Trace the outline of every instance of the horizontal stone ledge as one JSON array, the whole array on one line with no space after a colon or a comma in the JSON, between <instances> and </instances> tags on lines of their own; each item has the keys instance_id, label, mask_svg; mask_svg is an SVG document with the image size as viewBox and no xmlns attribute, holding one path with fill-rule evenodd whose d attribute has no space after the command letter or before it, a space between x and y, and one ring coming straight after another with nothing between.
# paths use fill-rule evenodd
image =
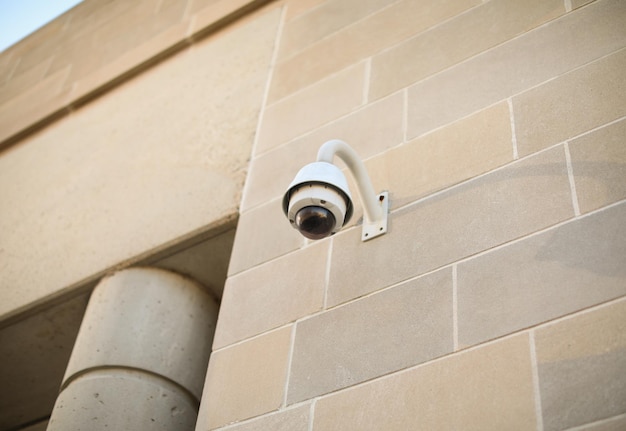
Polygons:
<instances>
[{"instance_id":1,"label":"horizontal stone ledge","mask_svg":"<svg viewBox=\"0 0 626 431\"><path fill-rule=\"evenodd\" d=\"M173 55L187 48L193 44L259 8L273 0L221 0L197 12L122 55L94 72L73 82L65 83L64 89L54 93L46 99L42 100L40 92L26 92L20 94L0 107L0 114L3 110L12 111L13 104L17 98L27 107L25 115L14 116L8 115L0 121L0 152L68 114Z\"/></svg>"}]
</instances>

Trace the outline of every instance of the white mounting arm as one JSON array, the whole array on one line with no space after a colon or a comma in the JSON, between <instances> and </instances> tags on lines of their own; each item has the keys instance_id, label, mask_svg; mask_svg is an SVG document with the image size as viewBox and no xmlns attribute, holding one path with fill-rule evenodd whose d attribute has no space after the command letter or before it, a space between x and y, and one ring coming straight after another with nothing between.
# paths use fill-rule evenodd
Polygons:
<instances>
[{"instance_id":1,"label":"white mounting arm","mask_svg":"<svg viewBox=\"0 0 626 431\"><path fill-rule=\"evenodd\" d=\"M363 204L365 218L363 224L362 240L366 241L387 232L387 219L389 204L388 193L384 192L376 195L369 176L362 161L357 154L348 144L343 141L334 139L327 142L320 147L317 157L317 161L322 162L333 163L333 159L335 155L344 161L355 179L358 187L359 195Z\"/></svg>"}]
</instances>

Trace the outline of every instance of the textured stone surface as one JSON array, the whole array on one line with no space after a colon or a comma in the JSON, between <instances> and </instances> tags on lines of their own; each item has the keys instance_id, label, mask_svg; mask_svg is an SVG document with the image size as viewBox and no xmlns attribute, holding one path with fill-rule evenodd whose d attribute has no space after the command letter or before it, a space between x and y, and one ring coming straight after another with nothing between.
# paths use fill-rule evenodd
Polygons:
<instances>
[{"instance_id":1,"label":"textured stone surface","mask_svg":"<svg viewBox=\"0 0 626 431\"><path fill-rule=\"evenodd\" d=\"M145 263L152 266L176 272L192 278L210 290L215 298L221 299L234 240L235 230L231 229L223 233L191 246L170 254L166 257L157 259Z\"/></svg>"},{"instance_id":2,"label":"textured stone surface","mask_svg":"<svg viewBox=\"0 0 626 431\"><path fill-rule=\"evenodd\" d=\"M400 0L363 19L341 29L300 52L277 64L268 99L273 102L289 95L349 66L354 64L382 50L464 11L479 3L479 0L462 1L456 0L445 2L430 0L426 2L411 0ZM332 21L335 15L331 3L325 12ZM358 2L361 8L370 4L371 0Z\"/></svg>"},{"instance_id":3,"label":"textured stone surface","mask_svg":"<svg viewBox=\"0 0 626 431\"><path fill-rule=\"evenodd\" d=\"M257 154L285 143L330 121L338 118L358 108L363 102L365 71L365 63L361 63L344 70L335 75L266 108L264 113L262 127L260 128L256 151Z\"/></svg>"},{"instance_id":4,"label":"textured stone surface","mask_svg":"<svg viewBox=\"0 0 626 431\"><path fill-rule=\"evenodd\" d=\"M509 110L506 103L501 103L461 120L394 149L381 156L388 179L388 189L392 192L393 205L397 207L414 201L435 191L479 175L513 160L513 150Z\"/></svg>"},{"instance_id":5,"label":"textured stone surface","mask_svg":"<svg viewBox=\"0 0 626 431\"><path fill-rule=\"evenodd\" d=\"M458 269L458 310L459 342L461 346L471 345L547 321L626 294L624 259L626 255L626 204L622 204L567 224L459 264Z\"/></svg>"},{"instance_id":6,"label":"textured stone surface","mask_svg":"<svg viewBox=\"0 0 626 431\"><path fill-rule=\"evenodd\" d=\"M578 8L594 1L596 0L570 0L573 9L574 9Z\"/></svg>"},{"instance_id":7,"label":"textured stone surface","mask_svg":"<svg viewBox=\"0 0 626 431\"><path fill-rule=\"evenodd\" d=\"M310 431L309 424L311 420L311 409L310 405L302 405L275 413L269 414L242 424L227 428L228 430L237 431ZM203 429L201 427L199 431Z\"/></svg>"},{"instance_id":8,"label":"textured stone surface","mask_svg":"<svg viewBox=\"0 0 626 431\"><path fill-rule=\"evenodd\" d=\"M201 3L203 7L197 9L192 17L189 30L189 34L195 34L210 26L215 25L221 20L226 19L240 10L250 5L254 1L248 0L203 0L199 2L193 2L192 10L196 9Z\"/></svg>"},{"instance_id":9,"label":"textured stone surface","mask_svg":"<svg viewBox=\"0 0 626 431\"><path fill-rule=\"evenodd\" d=\"M519 93L622 48L626 43L626 32L621 31L626 25L626 6L621 0L599 0L588 6L574 11L457 65L409 87L408 137L412 138L470 114L475 111ZM587 28L583 37L580 32L580 28Z\"/></svg>"},{"instance_id":10,"label":"textured stone surface","mask_svg":"<svg viewBox=\"0 0 626 431\"><path fill-rule=\"evenodd\" d=\"M237 27L205 40L145 73L6 151L0 156L0 231L3 253L0 263L1 316L17 310L109 268L197 232L236 215L248 157L250 153L280 11L273 10Z\"/></svg>"},{"instance_id":11,"label":"textured stone surface","mask_svg":"<svg viewBox=\"0 0 626 431\"><path fill-rule=\"evenodd\" d=\"M94 367L121 366L145 370L165 377L185 388L199 400L202 392L202 385L209 357L218 309L218 305L197 283L166 271L149 268L134 268L119 272L101 281L92 294L64 377L65 381L77 374Z\"/></svg>"},{"instance_id":12,"label":"textured stone surface","mask_svg":"<svg viewBox=\"0 0 626 431\"><path fill-rule=\"evenodd\" d=\"M301 16L322 4L328 0L290 0L287 4L287 8L285 14L285 20L290 21Z\"/></svg>"},{"instance_id":13,"label":"textured stone surface","mask_svg":"<svg viewBox=\"0 0 626 431\"><path fill-rule=\"evenodd\" d=\"M241 214L238 224L233 249L233 254L228 269L229 275L233 275L262 263L296 250L304 244L304 238L296 230L291 227L282 210L282 197Z\"/></svg>"},{"instance_id":14,"label":"textured stone surface","mask_svg":"<svg viewBox=\"0 0 626 431\"><path fill-rule=\"evenodd\" d=\"M321 309L323 304L329 243L323 242L288 255L229 278L222 299L218 324L214 345L216 349L277 327L296 320Z\"/></svg>"},{"instance_id":15,"label":"textured stone surface","mask_svg":"<svg viewBox=\"0 0 626 431\"><path fill-rule=\"evenodd\" d=\"M394 431L443 429L484 430L497 430L510 429L513 423L517 430L535 430L536 424L531 373L530 353L527 335L521 335L383 378L321 398L316 402L314 426L317 431L334 430L383 430Z\"/></svg>"},{"instance_id":16,"label":"textured stone surface","mask_svg":"<svg viewBox=\"0 0 626 431\"><path fill-rule=\"evenodd\" d=\"M64 110L69 105L88 94L93 95L101 86L121 77L132 69L142 68L146 62L154 60L176 45L177 49L189 44L188 36L193 34L194 38L244 9L258 7L261 2L248 0L173 0L169 1L145 0L134 2L103 2L96 0L85 0L54 20L0 53L0 103L11 101L10 105L22 105L19 110L2 106L0 118L8 119L5 125L1 123L0 142L5 139L25 130L38 121ZM39 86L42 77L48 78L61 72L65 75L62 83L66 97L45 99L46 109L28 109L29 105L41 104L45 98L28 97L32 87ZM54 87L51 83L44 87Z\"/></svg>"},{"instance_id":17,"label":"textured stone surface","mask_svg":"<svg viewBox=\"0 0 626 431\"><path fill-rule=\"evenodd\" d=\"M198 420L197 429L213 429L237 421L249 418L278 409L283 400L292 327L285 327L233 346L214 352L211 356Z\"/></svg>"},{"instance_id":18,"label":"textured stone surface","mask_svg":"<svg viewBox=\"0 0 626 431\"><path fill-rule=\"evenodd\" d=\"M100 431L115 429L137 430L141 429L160 430L193 430L197 415L197 404L188 394L158 377L132 370L100 370L81 376L61 392L54 407L53 413L47 429L53 431L76 430L85 429L87 425L89 430Z\"/></svg>"},{"instance_id":19,"label":"textured stone surface","mask_svg":"<svg viewBox=\"0 0 626 431\"><path fill-rule=\"evenodd\" d=\"M361 230L357 227L334 236L328 291L328 305L337 304L434 269L544 228L574 216L563 147L546 151L461 185L392 213L390 217L390 232L365 244L360 240Z\"/></svg>"},{"instance_id":20,"label":"textured stone surface","mask_svg":"<svg viewBox=\"0 0 626 431\"><path fill-rule=\"evenodd\" d=\"M370 92L372 98L378 98L425 78L525 32L565 12L564 3L560 0L534 0L530 1L508 0L498 0L487 2L433 28L374 57L372 63L372 78Z\"/></svg>"},{"instance_id":21,"label":"textured stone surface","mask_svg":"<svg viewBox=\"0 0 626 431\"><path fill-rule=\"evenodd\" d=\"M48 116L63 109L70 101L70 94L65 85L70 68L68 66L31 85L27 89L0 106L0 142L1 142L33 124L34 121Z\"/></svg>"},{"instance_id":22,"label":"textured stone surface","mask_svg":"<svg viewBox=\"0 0 626 431\"><path fill-rule=\"evenodd\" d=\"M23 92L43 78L49 67L52 59L50 58L44 60L24 73L7 83L0 85L0 104L4 103Z\"/></svg>"},{"instance_id":23,"label":"textured stone surface","mask_svg":"<svg viewBox=\"0 0 626 431\"><path fill-rule=\"evenodd\" d=\"M297 326L288 392L288 403L301 401L349 386L438 357L453 350L452 329L452 271L447 269L403 284L299 322Z\"/></svg>"},{"instance_id":24,"label":"textured stone surface","mask_svg":"<svg viewBox=\"0 0 626 431\"><path fill-rule=\"evenodd\" d=\"M621 415L615 417L599 421L595 423L585 425L575 428L576 431L621 431L626 429L626 415Z\"/></svg>"},{"instance_id":25,"label":"textured stone surface","mask_svg":"<svg viewBox=\"0 0 626 431\"><path fill-rule=\"evenodd\" d=\"M626 67L626 49L617 52L513 98L517 140L520 155L525 155L576 136L579 134L626 115L626 102L622 96L626 93L626 77L623 71Z\"/></svg>"},{"instance_id":26,"label":"textured stone surface","mask_svg":"<svg viewBox=\"0 0 626 431\"><path fill-rule=\"evenodd\" d=\"M72 89L71 98L75 100L87 97L93 93L94 89L100 88L109 84L112 78L121 76L131 70L137 67L138 59L148 59L159 56L164 50L170 49L174 46L182 43L187 31L187 22L171 27L146 41L137 45L123 53L116 56L105 64L94 67L77 75Z\"/></svg>"},{"instance_id":27,"label":"textured stone surface","mask_svg":"<svg viewBox=\"0 0 626 431\"><path fill-rule=\"evenodd\" d=\"M614 124L605 127L570 142L569 149L571 157L574 178L580 211L585 213L626 198L626 146L623 139L626 135L626 121L622 120Z\"/></svg>"},{"instance_id":28,"label":"textured stone surface","mask_svg":"<svg viewBox=\"0 0 626 431\"><path fill-rule=\"evenodd\" d=\"M614 407L623 384L621 361L605 337L621 338L622 329L586 321L563 330L571 312L575 321L623 297L623 235L622 142L621 66L596 68L624 54L626 10L621 0L453 0L288 0L253 3L258 12L219 26L219 13L247 4L245 0L143 0L136 2L85 0L70 20L61 20L25 42L29 55L14 49L0 55L0 83L13 78L13 109L0 107L0 133L12 133L79 97L90 97L92 90L154 55L164 62L143 68L141 74L70 113L64 118L1 153L0 163L0 293L0 316L63 297L73 288L83 289L107 270L136 263L156 264L216 280L212 267L224 277L226 251L213 260L208 237L232 228L239 219L222 319L223 341L216 344L198 429L380 430L409 429L539 429L535 414L544 406L544 429L564 429L573 417L580 430L622 429L624 414ZM331 137L347 140L365 160L376 189L391 190L390 233L369 243L360 242L360 203L345 231L314 245L288 226L279 207L283 189L301 165L313 160L319 145ZM422 285L416 297L411 287L444 273L443 289ZM570 361L563 352L583 343L592 352ZM47 86L38 98L35 77L43 73ZM76 38L74 46L62 46L66 31ZM552 347L557 353L555 362L541 362ZM513 136L507 104L516 108ZM79 17L90 22L88 31L75 27ZM247 169L249 175L243 200L240 193ZM206 26L219 27L204 40ZM64 70L77 54L82 60ZM46 58L56 56L44 73Z\"/></svg>"},{"instance_id":29,"label":"textured stone surface","mask_svg":"<svg viewBox=\"0 0 626 431\"><path fill-rule=\"evenodd\" d=\"M317 7L285 25L279 52L279 60L298 53L309 46L355 22L392 3L394 0L335 0L322 3ZM288 8L293 7L290 3Z\"/></svg>"},{"instance_id":30,"label":"textured stone surface","mask_svg":"<svg viewBox=\"0 0 626 431\"><path fill-rule=\"evenodd\" d=\"M535 336L544 427L545 431L558 430L626 413L626 378L624 372L626 361L626 301L622 300L611 304L538 329Z\"/></svg>"}]
</instances>

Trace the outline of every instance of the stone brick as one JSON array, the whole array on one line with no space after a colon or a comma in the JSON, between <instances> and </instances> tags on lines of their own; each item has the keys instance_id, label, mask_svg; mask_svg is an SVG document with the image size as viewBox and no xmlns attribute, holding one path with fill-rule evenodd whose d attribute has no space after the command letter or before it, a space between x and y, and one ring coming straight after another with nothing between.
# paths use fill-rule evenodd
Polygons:
<instances>
[{"instance_id":1,"label":"stone brick","mask_svg":"<svg viewBox=\"0 0 626 431\"><path fill-rule=\"evenodd\" d=\"M93 40L95 44L104 47L110 45L114 45L120 50L117 52L123 52L134 47L134 43L139 40L144 40L149 37L150 27L155 15L157 4L153 1L139 1L133 3L121 13L116 14L111 16L93 31ZM122 43L126 39L127 45L118 44L118 42Z\"/></svg>"},{"instance_id":2,"label":"stone brick","mask_svg":"<svg viewBox=\"0 0 626 431\"><path fill-rule=\"evenodd\" d=\"M232 277L228 279L221 305L219 321L215 337L214 350L232 343L283 325L320 310L323 305L328 250L329 246L328 242L322 242Z\"/></svg>"},{"instance_id":3,"label":"stone brick","mask_svg":"<svg viewBox=\"0 0 626 431\"><path fill-rule=\"evenodd\" d=\"M314 416L314 430L319 431L351 430L370 431L378 430L395 431L445 429L496 431L507 429L536 430L536 425L528 335L522 335L433 362L324 397L317 401Z\"/></svg>"},{"instance_id":4,"label":"stone brick","mask_svg":"<svg viewBox=\"0 0 626 431\"><path fill-rule=\"evenodd\" d=\"M59 289L66 288L130 260L231 222L237 216L241 190L258 120L280 13L275 9L196 43L190 49L156 65L133 79L74 111L70 115L14 146L0 158L0 235L4 246L14 257L2 258L2 288L20 283L21 289L0 300L0 315L54 294ZM20 120L32 124L32 116L21 119L10 109L18 107L12 104L0 116L0 131L5 132ZM43 246L32 248L33 234ZM33 160L41 161L34 170Z\"/></svg>"},{"instance_id":5,"label":"stone brick","mask_svg":"<svg viewBox=\"0 0 626 431\"><path fill-rule=\"evenodd\" d=\"M293 141L298 144L308 143L312 146L317 146L316 151L326 141L339 138L345 141L356 150L360 157L364 160L383 152L402 143L403 139L402 133L403 125L404 99L402 94L398 93L370 104L351 114L317 129L306 135Z\"/></svg>"},{"instance_id":6,"label":"stone brick","mask_svg":"<svg viewBox=\"0 0 626 431\"><path fill-rule=\"evenodd\" d=\"M68 33L75 35L82 30L94 29L99 27L114 19L120 15L125 13L137 5L137 2L110 2L105 4L98 2L88 2L80 2L76 7L71 10L69 14L71 18L67 21Z\"/></svg>"},{"instance_id":7,"label":"stone brick","mask_svg":"<svg viewBox=\"0 0 626 431\"><path fill-rule=\"evenodd\" d=\"M486 172L513 160L513 151L509 110L506 102L496 105L394 149L380 157L386 166L386 171L389 178L388 185L395 206L401 206L436 191Z\"/></svg>"},{"instance_id":8,"label":"stone brick","mask_svg":"<svg viewBox=\"0 0 626 431\"><path fill-rule=\"evenodd\" d=\"M456 0L445 2L431 0L427 2L412 0L402 0L345 28L313 45L277 65L269 95L270 102L278 100L331 74L358 62L380 51L462 12L479 3L479 0L464 1Z\"/></svg>"},{"instance_id":9,"label":"stone brick","mask_svg":"<svg viewBox=\"0 0 626 431\"><path fill-rule=\"evenodd\" d=\"M297 18L315 8L320 5L325 3L328 0L291 0L287 3L287 7L285 15L285 21L290 21Z\"/></svg>"},{"instance_id":10,"label":"stone brick","mask_svg":"<svg viewBox=\"0 0 626 431\"><path fill-rule=\"evenodd\" d=\"M206 424L204 429L211 429L252 417L278 409L282 403L286 377L291 333L291 327L285 327L225 349L213 352L210 360L197 424Z\"/></svg>"},{"instance_id":11,"label":"stone brick","mask_svg":"<svg viewBox=\"0 0 626 431\"><path fill-rule=\"evenodd\" d=\"M155 15L152 17L150 25L155 34L158 34L183 23L187 25L189 24L188 19L185 15L188 0L164 0L155 4Z\"/></svg>"},{"instance_id":12,"label":"stone brick","mask_svg":"<svg viewBox=\"0 0 626 431\"><path fill-rule=\"evenodd\" d=\"M626 301L622 300L587 313L580 314L537 330L535 335L544 430L559 430L626 413L626 375L624 371L626 358Z\"/></svg>"},{"instance_id":13,"label":"stone brick","mask_svg":"<svg viewBox=\"0 0 626 431\"><path fill-rule=\"evenodd\" d=\"M263 416L245 423L229 427L227 431L310 431L309 427L311 407L307 404Z\"/></svg>"},{"instance_id":14,"label":"stone brick","mask_svg":"<svg viewBox=\"0 0 626 431\"><path fill-rule=\"evenodd\" d=\"M93 32L93 43L98 47L97 51L101 64L105 64L141 44L146 42L157 33L154 27L156 20L155 9L156 11L156 2L148 1L136 2L131 8L109 20Z\"/></svg>"},{"instance_id":15,"label":"stone brick","mask_svg":"<svg viewBox=\"0 0 626 431\"><path fill-rule=\"evenodd\" d=\"M279 55L279 61L296 53L332 34L392 3L394 0L333 0L321 4L316 8L294 20L286 24L282 34Z\"/></svg>"},{"instance_id":16,"label":"stone brick","mask_svg":"<svg viewBox=\"0 0 626 431\"><path fill-rule=\"evenodd\" d=\"M207 8L213 7L217 3L223 2L220 0L188 0L189 3L188 8L188 14L192 14Z\"/></svg>"},{"instance_id":17,"label":"stone brick","mask_svg":"<svg viewBox=\"0 0 626 431\"><path fill-rule=\"evenodd\" d=\"M365 64L361 63L342 71L331 77L305 89L300 92L270 106L265 109L257 143L256 153L258 154L288 141L342 116L358 108L363 102L365 71Z\"/></svg>"},{"instance_id":18,"label":"stone brick","mask_svg":"<svg viewBox=\"0 0 626 431\"><path fill-rule=\"evenodd\" d=\"M195 0L187 12L193 13L191 21L190 34L194 35L226 18L226 17L235 13L254 1L250 0L203 0L199 2Z\"/></svg>"},{"instance_id":19,"label":"stone brick","mask_svg":"<svg viewBox=\"0 0 626 431\"><path fill-rule=\"evenodd\" d=\"M623 262L626 255L626 203L578 220L462 263L458 267L458 306L459 346L472 345L547 321L626 294L625 276Z\"/></svg>"},{"instance_id":20,"label":"stone brick","mask_svg":"<svg viewBox=\"0 0 626 431\"><path fill-rule=\"evenodd\" d=\"M282 196L300 168L307 164L315 161L318 149L326 141L338 138L346 141L364 159L401 143L402 139L402 121L403 99L401 94L396 94L364 108L314 131L272 151L263 154L252 161L248 175L246 189L242 205L243 210Z\"/></svg>"},{"instance_id":21,"label":"stone brick","mask_svg":"<svg viewBox=\"0 0 626 431\"><path fill-rule=\"evenodd\" d=\"M580 426L575 428L576 431L623 431L626 427L626 415L620 415L615 417L599 421L593 423Z\"/></svg>"},{"instance_id":22,"label":"stone brick","mask_svg":"<svg viewBox=\"0 0 626 431\"><path fill-rule=\"evenodd\" d=\"M9 100L0 106L0 142L5 140L47 117L64 110L70 104L70 92L64 88L69 71L68 67L38 82L27 90Z\"/></svg>"},{"instance_id":23,"label":"stone brick","mask_svg":"<svg viewBox=\"0 0 626 431\"><path fill-rule=\"evenodd\" d=\"M383 96L420 80L506 41L564 13L564 4L562 0L534 0L530 1L508 0L498 0L488 2L425 32L374 57L372 61L372 73L370 94L373 99Z\"/></svg>"},{"instance_id":24,"label":"stone brick","mask_svg":"<svg viewBox=\"0 0 626 431\"><path fill-rule=\"evenodd\" d=\"M16 76L26 72L40 64L44 60L50 57L68 37L67 24L70 19L70 14L63 14L27 36L16 44L8 48L8 52L13 52L15 57L21 59L15 68L14 75ZM67 66L66 63L63 67Z\"/></svg>"},{"instance_id":25,"label":"stone brick","mask_svg":"<svg viewBox=\"0 0 626 431\"><path fill-rule=\"evenodd\" d=\"M452 309L452 270L446 269L331 310L298 323L293 354L287 401L291 403L311 398L349 386L453 352Z\"/></svg>"},{"instance_id":26,"label":"stone brick","mask_svg":"<svg viewBox=\"0 0 626 431\"><path fill-rule=\"evenodd\" d=\"M626 198L626 147L623 140L626 135L626 121L622 120L618 122L588 134L570 142L569 147L572 163L577 195L580 209L582 214Z\"/></svg>"},{"instance_id":27,"label":"stone brick","mask_svg":"<svg viewBox=\"0 0 626 431\"><path fill-rule=\"evenodd\" d=\"M5 51L0 54L0 85L3 85L12 75L17 65L21 58L15 56L12 52Z\"/></svg>"},{"instance_id":28,"label":"stone brick","mask_svg":"<svg viewBox=\"0 0 626 431\"><path fill-rule=\"evenodd\" d=\"M596 0L570 0L571 5L573 9L575 9L583 6Z\"/></svg>"},{"instance_id":29,"label":"stone brick","mask_svg":"<svg viewBox=\"0 0 626 431\"><path fill-rule=\"evenodd\" d=\"M244 191L241 211L248 211L271 200L281 199L287 188L300 168L307 164L315 161L318 148L324 142L314 142L310 140L298 140L265 153L251 161Z\"/></svg>"},{"instance_id":30,"label":"stone brick","mask_svg":"<svg viewBox=\"0 0 626 431\"><path fill-rule=\"evenodd\" d=\"M37 65L30 69L18 75L13 75L4 85L0 86L0 104L2 104L14 97L26 91L31 87L37 84L43 77L50 65L52 58L47 58Z\"/></svg>"},{"instance_id":31,"label":"stone brick","mask_svg":"<svg viewBox=\"0 0 626 431\"><path fill-rule=\"evenodd\" d=\"M55 50L52 58L52 62L47 72L47 75L52 75L65 68L70 68L70 73L67 79L72 82L81 78L87 74L96 70L101 66L101 62L100 49L94 48L92 40L93 34L83 29L79 37L66 41Z\"/></svg>"},{"instance_id":32,"label":"stone brick","mask_svg":"<svg viewBox=\"0 0 626 431\"><path fill-rule=\"evenodd\" d=\"M626 76L623 72L626 68L626 48L615 53L526 92L513 98L514 114L518 147L520 155L527 154L576 136L579 134L626 115L626 102L623 96L626 92Z\"/></svg>"},{"instance_id":33,"label":"stone brick","mask_svg":"<svg viewBox=\"0 0 626 431\"><path fill-rule=\"evenodd\" d=\"M619 0L599 0L587 7L576 10L481 54L409 87L408 138L415 137L521 92L624 47L626 43L626 32L622 31L626 24L626 4ZM580 32L581 27L587 29L583 37ZM557 111L562 112L562 106Z\"/></svg>"},{"instance_id":34,"label":"stone brick","mask_svg":"<svg viewBox=\"0 0 626 431\"><path fill-rule=\"evenodd\" d=\"M390 232L365 244L360 239L361 231L358 227L334 236L327 303L336 304L434 269L544 228L574 216L563 148L559 147L520 161L390 214Z\"/></svg>"},{"instance_id":35,"label":"stone brick","mask_svg":"<svg viewBox=\"0 0 626 431\"><path fill-rule=\"evenodd\" d=\"M188 25L186 22L173 26L134 48L121 54L116 58L97 68L90 74L86 69L82 71L81 75L75 77L73 92L73 97L75 100L89 95L98 89L103 87L132 70L135 70L143 64L163 53L163 51L169 49L182 42L186 33Z\"/></svg>"},{"instance_id":36,"label":"stone brick","mask_svg":"<svg viewBox=\"0 0 626 431\"><path fill-rule=\"evenodd\" d=\"M249 268L300 248L304 243L304 239L296 230L291 227L282 210L282 197L248 211L240 215L231 259L228 271L230 276Z\"/></svg>"}]
</instances>

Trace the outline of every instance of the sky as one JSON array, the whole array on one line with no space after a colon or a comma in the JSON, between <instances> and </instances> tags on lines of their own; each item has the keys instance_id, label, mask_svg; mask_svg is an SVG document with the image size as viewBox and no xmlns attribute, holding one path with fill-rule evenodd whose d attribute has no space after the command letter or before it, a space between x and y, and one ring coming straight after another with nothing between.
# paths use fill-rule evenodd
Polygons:
<instances>
[{"instance_id":1,"label":"sky","mask_svg":"<svg viewBox=\"0 0 626 431\"><path fill-rule=\"evenodd\" d=\"M0 52L17 42L82 1L83 0L0 0Z\"/></svg>"}]
</instances>

